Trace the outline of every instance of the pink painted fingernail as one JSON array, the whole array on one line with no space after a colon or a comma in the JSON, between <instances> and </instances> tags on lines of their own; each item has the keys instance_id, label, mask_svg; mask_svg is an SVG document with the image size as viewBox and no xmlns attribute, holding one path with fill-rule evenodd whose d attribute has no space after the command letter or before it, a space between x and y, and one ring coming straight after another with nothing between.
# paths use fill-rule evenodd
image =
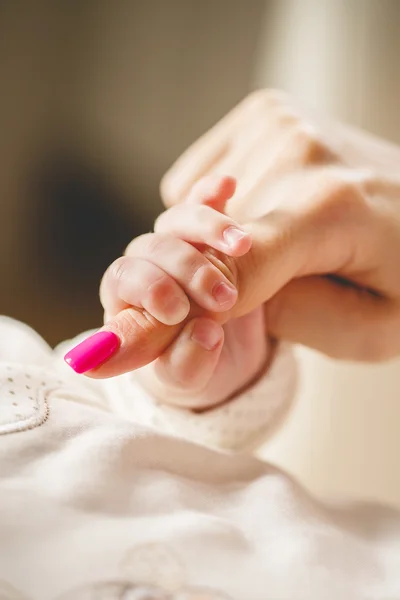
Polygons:
<instances>
[{"instance_id":1,"label":"pink painted fingernail","mask_svg":"<svg viewBox=\"0 0 400 600\"><path fill-rule=\"evenodd\" d=\"M115 333L107 331L100 331L91 336L79 344L67 353L64 358L65 362L77 373L81 374L93 369L101 364L114 354L121 342Z\"/></svg>"},{"instance_id":2,"label":"pink painted fingernail","mask_svg":"<svg viewBox=\"0 0 400 600\"><path fill-rule=\"evenodd\" d=\"M234 226L231 226L224 230L223 235L224 240L226 244L230 247L234 247L239 241L248 236L248 233Z\"/></svg>"}]
</instances>

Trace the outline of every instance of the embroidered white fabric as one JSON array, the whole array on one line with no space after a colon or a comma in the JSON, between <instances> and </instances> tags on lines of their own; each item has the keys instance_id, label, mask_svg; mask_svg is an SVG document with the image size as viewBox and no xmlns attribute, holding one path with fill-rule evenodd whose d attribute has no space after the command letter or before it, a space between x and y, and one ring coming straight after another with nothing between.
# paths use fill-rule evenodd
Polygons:
<instances>
[{"instance_id":1,"label":"embroidered white fabric","mask_svg":"<svg viewBox=\"0 0 400 600\"><path fill-rule=\"evenodd\" d=\"M247 449L260 443L272 432L288 409L293 398L296 372L294 358L289 345L282 344L274 358L267 374L239 396L215 408L200 413L180 408L155 403L137 383L134 372L121 380L120 393L114 396L117 410L129 417L139 413L148 414L148 423L161 431L165 431L213 447L235 450Z\"/></svg>"},{"instance_id":2,"label":"embroidered white fabric","mask_svg":"<svg viewBox=\"0 0 400 600\"><path fill-rule=\"evenodd\" d=\"M1 600L116 600L123 597L135 600L340 600L400 600L400 515L390 509L364 505L324 505L309 496L299 485L277 469L247 455L213 450L182 438L182 433L236 447L255 439L258 433L257 419L267 432L287 400L294 379L289 349L282 347L265 378L231 404L232 414L223 407L200 416L154 406L129 376L109 381L93 381L73 374L62 362L59 351L55 354L30 328L9 319L0 319L0 596ZM249 411L248 423L241 430L242 410ZM157 428L151 425L155 414L158 420ZM262 402L272 405L268 411L261 406ZM274 390L280 392L274 405Z\"/></svg>"},{"instance_id":3,"label":"embroidered white fabric","mask_svg":"<svg viewBox=\"0 0 400 600\"><path fill-rule=\"evenodd\" d=\"M274 430L288 410L293 399L296 380L296 366L293 354L289 344L280 344L275 353L267 374L239 396L220 406L200 413L155 402L138 383L135 372L115 378L103 381L101 385L103 392L107 394L110 409L128 419L154 428L163 432L183 437L213 447L235 450L251 448L261 443ZM92 332L87 332L74 339L59 345L55 352L61 358L70 348ZM62 366L61 359L58 368L63 370L64 375L74 380L82 381L82 376L74 376L67 365Z\"/></svg>"}]
</instances>

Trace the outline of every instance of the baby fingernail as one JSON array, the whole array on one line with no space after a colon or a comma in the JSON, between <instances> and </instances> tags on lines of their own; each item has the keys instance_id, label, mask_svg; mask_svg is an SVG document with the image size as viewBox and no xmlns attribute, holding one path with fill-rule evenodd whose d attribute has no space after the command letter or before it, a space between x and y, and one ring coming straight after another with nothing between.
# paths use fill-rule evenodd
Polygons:
<instances>
[{"instance_id":1,"label":"baby fingernail","mask_svg":"<svg viewBox=\"0 0 400 600\"><path fill-rule=\"evenodd\" d=\"M223 235L224 240L227 245L234 248L239 241L248 236L248 233L234 226L231 226L224 230Z\"/></svg>"},{"instance_id":2,"label":"baby fingernail","mask_svg":"<svg viewBox=\"0 0 400 600\"><path fill-rule=\"evenodd\" d=\"M119 346L120 341L116 334L108 331L100 331L91 336L79 344L67 353L64 358L65 362L77 373L81 374L93 369L103 363L115 353Z\"/></svg>"},{"instance_id":3,"label":"baby fingernail","mask_svg":"<svg viewBox=\"0 0 400 600\"><path fill-rule=\"evenodd\" d=\"M214 298L221 307L228 304L233 304L236 299L237 295L237 290L232 286L230 286L223 282L217 284L214 288L212 293Z\"/></svg>"},{"instance_id":4,"label":"baby fingernail","mask_svg":"<svg viewBox=\"0 0 400 600\"><path fill-rule=\"evenodd\" d=\"M196 321L193 328L191 335L192 340L203 348L207 350L212 350L218 345L222 338L222 334L221 327L216 323L211 320L200 319Z\"/></svg>"}]
</instances>

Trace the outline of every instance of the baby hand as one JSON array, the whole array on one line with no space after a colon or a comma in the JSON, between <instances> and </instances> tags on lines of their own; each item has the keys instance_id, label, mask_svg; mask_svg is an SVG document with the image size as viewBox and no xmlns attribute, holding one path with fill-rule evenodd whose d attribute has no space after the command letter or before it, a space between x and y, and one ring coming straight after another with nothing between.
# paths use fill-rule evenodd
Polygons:
<instances>
[{"instance_id":1,"label":"baby hand","mask_svg":"<svg viewBox=\"0 0 400 600\"><path fill-rule=\"evenodd\" d=\"M141 236L130 244L125 254L111 265L103 278L100 293L105 312L106 325L102 332L87 340L68 354L66 359L73 368L92 377L108 377L149 365L137 374L149 391L161 400L173 399L186 405L189 391L192 405L199 408L222 401L250 382L259 372L266 360L266 336L264 330L262 309L257 309L248 315L228 321L238 296L234 257L244 256L251 247L250 235L222 212L226 202L234 194L235 182L232 178L210 177L198 183L191 192L186 203L177 206L162 214L156 222L154 233ZM94 354L106 361L99 366L79 354L82 349L93 354L92 341L100 335L100 348L94 348Z\"/></svg>"}]
</instances>

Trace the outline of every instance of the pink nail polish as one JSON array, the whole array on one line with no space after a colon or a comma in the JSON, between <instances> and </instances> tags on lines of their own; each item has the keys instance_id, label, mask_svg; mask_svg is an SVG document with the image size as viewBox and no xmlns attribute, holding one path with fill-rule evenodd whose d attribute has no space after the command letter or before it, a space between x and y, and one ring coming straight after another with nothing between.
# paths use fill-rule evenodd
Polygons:
<instances>
[{"instance_id":1,"label":"pink nail polish","mask_svg":"<svg viewBox=\"0 0 400 600\"><path fill-rule=\"evenodd\" d=\"M114 354L119 347L120 341L116 334L108 331L99 331L82 342L67 353L64 358L65 362L76 372L81 374L93 369L101 364Z\"/></svg>"}]
</instances>

